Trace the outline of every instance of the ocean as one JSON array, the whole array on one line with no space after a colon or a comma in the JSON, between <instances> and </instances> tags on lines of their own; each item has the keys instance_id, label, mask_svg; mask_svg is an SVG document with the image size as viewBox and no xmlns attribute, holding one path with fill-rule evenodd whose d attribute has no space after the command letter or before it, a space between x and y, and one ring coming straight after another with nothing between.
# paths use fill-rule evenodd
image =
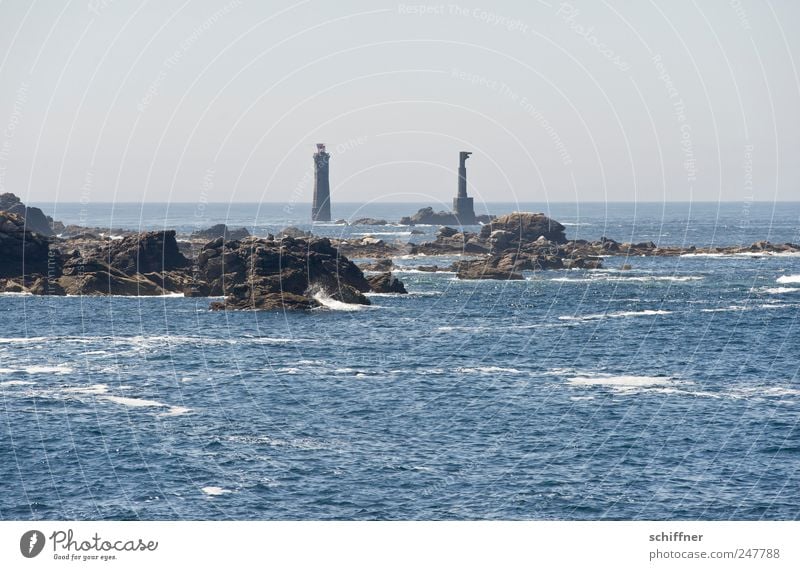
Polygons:
<instances>
[{"instance_id":1,"label":"ocean","mask_svg":"<svg viewBox=\"0 0 800 570\"><path fill-rule=\"evenodd\" d=\"M456 258L404 257L394 259L409 295L371 295L372 307L334 305L306 313L208 311L209 299L174 296L152 298L0 296L3 324L0 334L0 519L134 520L487 519L588 520L779 520L800 518L800 355L800 256L746 254L604 259L604 269L528 272L524 281L460 281L451 273L419 273L418 264L446 265ZM566 225L569 238L651 241L661 245L740 245L762 240L800 243L800 203L481 204L479 212L542 211ZM175 228L184 233L222 222L261 234L291 225L334 236L370 233L391 242L430 239L436 227L414 236L401 226L360 227L309 223L308 204L34 204L67 223L130 229ZM334 204L333 217L399 219L425 204Z\"/></svg>"}]
</instances>

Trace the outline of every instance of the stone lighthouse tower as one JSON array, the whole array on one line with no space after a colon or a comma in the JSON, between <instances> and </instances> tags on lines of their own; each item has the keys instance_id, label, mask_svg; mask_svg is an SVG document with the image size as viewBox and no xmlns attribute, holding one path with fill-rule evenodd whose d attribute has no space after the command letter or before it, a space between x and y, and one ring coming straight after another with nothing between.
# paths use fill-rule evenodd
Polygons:
<instances>
[{"instance_id":1,"label":"stone lighthouse tower","mask_svg":"<svg viewBox=\"0 0 800 570\"><path fill-rule=\"evenodd\" d=\"M461 225L471 225L476 223L476 220L474 211L473 198L467 196L466 161L472 153L470 152L460 151L460 160L458 172L458 191L457 195L453 200L453 212L457 217Z\"/></svg>"},{"instance_id":2,"label":"stone lighthouse tower","mask_svg":"<svg viewBox=\"0 0 800 570\"><path fill-rule=\"evenodd\" d=\"M326 152L325 143L317 143L317 152L313 155L315 179L312 209L312 221L331 221L330 196L329 173L329 163L330 155Z\"/></svg>"}]
</instances>

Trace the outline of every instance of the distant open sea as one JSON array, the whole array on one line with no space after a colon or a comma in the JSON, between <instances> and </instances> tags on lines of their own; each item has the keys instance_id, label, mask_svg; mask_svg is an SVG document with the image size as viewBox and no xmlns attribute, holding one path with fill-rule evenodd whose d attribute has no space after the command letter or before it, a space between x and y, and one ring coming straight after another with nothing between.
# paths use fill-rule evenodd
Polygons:
<instances>
[{"instance_id":1,"label":"distant open sea","mask_svg":"<svg viewBox=\"0 0 800 570\"><path fill-rule=\"evenodd\" d=\"M460 281L451 273L422 273L418 264L448 265L455 258L405 257L394 259L409 295L371 295L373 306L324 308L306 313L208 311L209 300L183 297L123 298L0 296L3 323L0 338L0 519L589 519L800 519L800 255L748 255L606 258L604 269L530 272L523 281ZM568 237L700 246L800 241L800 202L789 203L487 204L479 212L542 211L566 225ZM184 233L222 222L262 235L290 225L333 236L371 233L389 241L430 239L436 227L417 237L401 226L359 227L309 223L308 204L41 204L36 204L64 223L127 229L175 228ZM333 204L334 218L374 217L395 221L426 204Z\"/></svg>"}]
</instances>

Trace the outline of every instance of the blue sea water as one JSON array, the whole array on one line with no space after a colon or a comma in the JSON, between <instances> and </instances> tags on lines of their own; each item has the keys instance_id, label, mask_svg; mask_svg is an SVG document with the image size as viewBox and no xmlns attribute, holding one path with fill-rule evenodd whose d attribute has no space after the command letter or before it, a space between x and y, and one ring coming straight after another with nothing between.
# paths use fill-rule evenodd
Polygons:
<instances>
[{"instance_id":1,"label":"blue sea water","mask_svg":"<svg viewBox=\"0 0 800 570\"><path fill-rule=\"evenodd\" d=\"M0 519L797 519L800 515L800 379L799 372L800 256L736 255L659 258L607 258L604 269L527 273L524 281L458 281L452 273L417 273L416 265L453 261L426 257L395 259L409 296L372 295L373 306L349 311L338 305L306 313L208 311L209 299L0 296L3 326L0 336ZM569 236L697 245L800 241L800 204L614 204L488 205L489 211L544 210L568 225ZM145 206L126 204L106 205L59 204L46 210L67 222L129 228L175 226L184 231L195 229L198 205ZM278 205L207 205L201 225L225 221L261 232L291 224L305 227L305 204L291 217ZM353 204L334 207L334 216L399 218L420 207L375 204L359 211ZM316 224L316 233L378 232L387 240L409 240L407 227L359 228Z\"/></svg>"}]
</instances>

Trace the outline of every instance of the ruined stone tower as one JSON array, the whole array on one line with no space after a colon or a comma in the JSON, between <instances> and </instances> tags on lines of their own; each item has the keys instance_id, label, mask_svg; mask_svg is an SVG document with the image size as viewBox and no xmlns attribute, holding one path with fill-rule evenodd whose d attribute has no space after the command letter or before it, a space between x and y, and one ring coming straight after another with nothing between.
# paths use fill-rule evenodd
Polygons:
<instances>
[{"instance_id":1,"label":"ruined stone tower","mask_svg":"<svg viewBox=\"0 0 800 570\"><path fill-rule=\"evenodd\" d=\"M468 225L475 224L476 220L474 211L473 198L467 196L466 161L472 153L470 152L460 151L460 160L458 172L458 192L453 201L453 211L462 225Z\"/></svg>"},{"instance_id":2,"label":"ruined stone tower","mask_svg":"<svg viewBox=\"0 0 800 570\"><path fill-rule=\"evenodd\" d=\"M329 163L330 155L326 152L325 143L317 143L317 152L313 155L315 179L312 209L312 221L331 221L330 196L329 173Z\"/></svg>"}]
</instances>

